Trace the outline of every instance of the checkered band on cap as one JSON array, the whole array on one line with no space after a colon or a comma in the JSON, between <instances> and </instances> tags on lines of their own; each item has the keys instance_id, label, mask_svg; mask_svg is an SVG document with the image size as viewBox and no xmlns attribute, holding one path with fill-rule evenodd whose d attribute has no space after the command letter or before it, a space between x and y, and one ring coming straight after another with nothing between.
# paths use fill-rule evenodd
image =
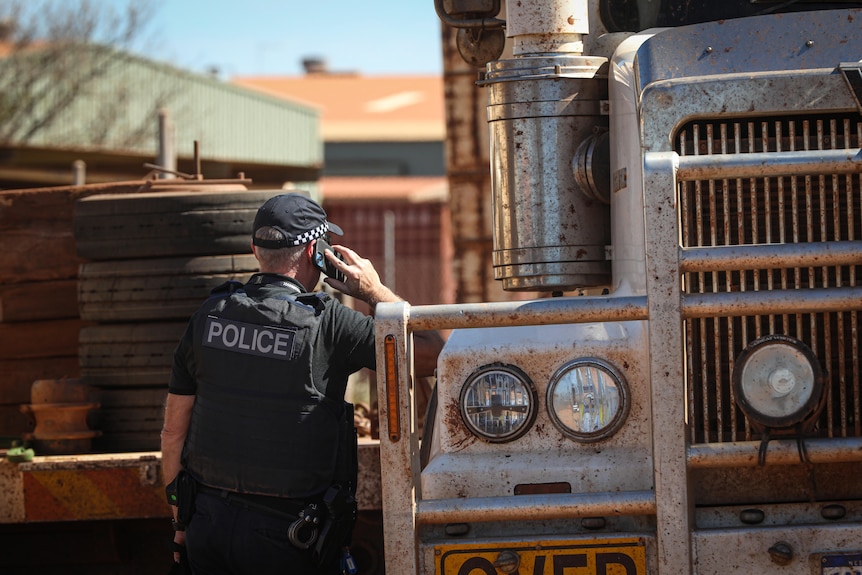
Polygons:
<instances>
[{"instance_id":1,"label":"checkered band on cap","mask_svg":"<svg viewBox=\"0 0 862 575\"><path fill-rule=\"evenodd\" d=\"M311 230L303 233L290 242L293 246L302 245L325 235L330 230L328 221Z\"/></svg>"},{"instance_id":2,"label":"checkered band on cap","mask_svg":"<svg viewBox=\"0 0 862 575\"><path fill-rule=\"evenodd\" d=\"M325 212L322 207L307 196L300 193L288 193L272 197L257 211L253 227L253 244L265 248L278 248L299 246L313 241L328 233L343 235L343 230L337 225L327 221ZM264 227L270 227L282 233L284 237L280 240L266 240L257 237L257 231Z\"/></svg>"}]
</instances>

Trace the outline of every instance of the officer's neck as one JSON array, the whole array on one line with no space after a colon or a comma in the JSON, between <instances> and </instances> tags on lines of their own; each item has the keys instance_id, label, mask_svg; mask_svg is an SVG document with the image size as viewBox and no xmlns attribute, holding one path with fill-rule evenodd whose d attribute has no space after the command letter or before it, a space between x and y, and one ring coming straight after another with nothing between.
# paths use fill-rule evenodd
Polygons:
<instances>
[{"instance_id":1,"label":"officer's neck","mask_svg":"<svg viewBox=\"0 0 862 575\"><path fill-rule=\"evenodd\" d=\"M321 275L320 271L312 265L312 251L308 249L304 258L300 258L296 264L287 268L277 269L263 265L259 258L258 259L260 266L260 273L271 274L276 274L290 278L299 284L305 292L309 291L306 288L314 289L320 281Z\"/></svg>"},{"instance_id":2,"label":"officer's neck","mask_svg":"<svg viewBox=\"0 0 862 575\"><path fill-rule=\"evenodd\" d=\"M304 293L307 291L302 283L297 279L291 275L272 272L261 271L251 277L249 283L253 285L277 285L289 289L298 293Z\"/></svg>"}]
</instances>

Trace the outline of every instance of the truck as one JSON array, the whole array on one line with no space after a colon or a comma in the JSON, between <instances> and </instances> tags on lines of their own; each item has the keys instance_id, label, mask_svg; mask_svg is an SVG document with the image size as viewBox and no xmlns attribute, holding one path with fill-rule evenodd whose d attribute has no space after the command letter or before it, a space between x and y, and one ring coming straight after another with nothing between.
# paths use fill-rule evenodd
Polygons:
<instances>
[{"instance_id":1,"label":"truck","mask_svg":"<svg viewBox=\"0 0 862 575\"><path fill-rule=\"evenodd\" d=\"M862 15L859 2L645 0L511 1L434 0L440 20L457 30L457 50L473 67L487 103L494 276L512 294L539 292L533 298L444 305L380 304L376 312L384 546L387 573L426 575L531 574L862 574L862 399L859 328L862 294ZM437 382L420 436L411 374L412 332L427 329L452 330L438 362Z\"/></svg>"}]
</instances>

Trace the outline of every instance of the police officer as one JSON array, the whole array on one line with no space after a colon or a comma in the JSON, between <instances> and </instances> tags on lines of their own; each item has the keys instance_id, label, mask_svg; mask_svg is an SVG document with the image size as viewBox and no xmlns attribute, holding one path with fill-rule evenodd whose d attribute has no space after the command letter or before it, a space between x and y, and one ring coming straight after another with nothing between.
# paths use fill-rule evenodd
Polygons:
<instances>
[{"instance_id":1,"label":"police officer","mask_svg":"<svg viewBox=\"0 0 862 575\"><path fill-rule=\"evenodd\" d=\"M271 198L258 211L253 225L252 249L261 270L246 283L230 282L216 289L192 317L175 353L161 439L163 473L172 497L181 499L175 510L175 561L186 557L194 574L341 574L345 556L320 554L324 523L333 493L342 497L355 471L355 445L344 431L346 421L352 434L353 415L344 399L348 376L362 368L375 369L374 319L346 307L324 293L308 293L320 281L320 272L314 263L315 242L332 234L343 235L341 228L327 221L323 208L302 193L288 193ZM380 302L398 301L399 297L382 284L372 264L347 247L336 245L324 255L344 276L343 281L326 277L325 283L374 307ZM432 375L443 340L434 331L414 334L416 375ZM192 511L188 491L196 488Z\"/></svg>"}]
</instances>

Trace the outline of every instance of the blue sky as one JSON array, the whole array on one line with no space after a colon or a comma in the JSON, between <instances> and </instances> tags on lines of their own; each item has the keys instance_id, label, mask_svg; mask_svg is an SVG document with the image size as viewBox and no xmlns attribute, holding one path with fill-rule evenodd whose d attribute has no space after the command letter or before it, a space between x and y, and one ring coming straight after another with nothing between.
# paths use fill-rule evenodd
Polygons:
<instances>
[{"instance_id":1,"label":"blue sky","mask_svg":"<svg viewBox=\"0 0 862 575\"><path fill-rule=\"evenodd\" d=\"M370 75L442 74L442 60L440 44L440 22L435 13L433 0L162 0L149 0L153 10L147 33L140 45L147 56L196 72L204 72L215 66L223 79L245 75L298 75L304 73L300 61L307 56L324 57L332 71L354 71Z\"/></svg>"}]
</instances>

